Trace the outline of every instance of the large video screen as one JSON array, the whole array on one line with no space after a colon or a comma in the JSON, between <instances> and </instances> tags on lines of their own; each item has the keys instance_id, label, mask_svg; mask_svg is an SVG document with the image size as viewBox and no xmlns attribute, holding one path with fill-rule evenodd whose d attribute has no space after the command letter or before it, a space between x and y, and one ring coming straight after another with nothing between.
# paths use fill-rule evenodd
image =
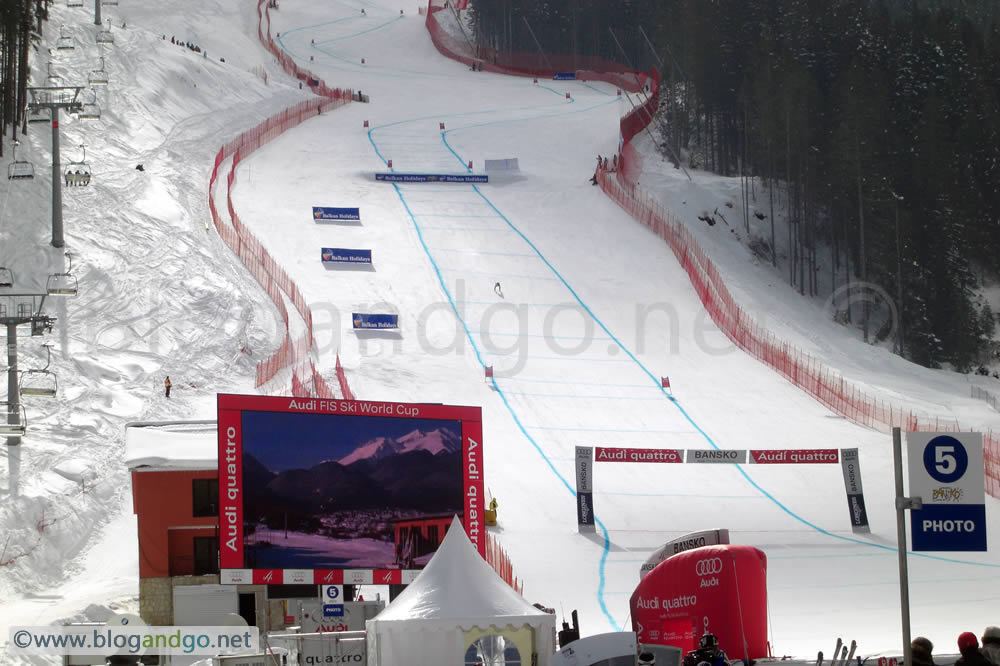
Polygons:
<instances>
[{"instance_id":1,"label":"large video screen","mask_svg":"<svg viewBox=\"0 0 1000 666\"><path fill-rule=\"evenodd\" d=\"M485 536L480 407L218 394L220 525L220 564L222 569L283 570L412 570L422 568L433 555L454 515L458 515L477 550L484 552Z\"/></svg>"}]
</instances>

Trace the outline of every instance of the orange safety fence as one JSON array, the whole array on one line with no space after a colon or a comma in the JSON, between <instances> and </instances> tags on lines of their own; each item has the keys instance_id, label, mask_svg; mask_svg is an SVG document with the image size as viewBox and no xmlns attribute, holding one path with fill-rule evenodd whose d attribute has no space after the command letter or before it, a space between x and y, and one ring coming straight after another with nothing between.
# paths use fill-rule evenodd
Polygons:
<instances>
[{"instance_id":1,"label":"orange safety fence","mask_svg":"<svg viewBox=\"0 0 1000 666\"><path fill-rule=\"evenodd\" d=\"M956 420L928 417L869 395L812 357L778 338L755 322L734 300L717 269L685 227L637 187L643 159L631 140L651 123L659 105L659 74L631 71L620 64L586 56L542 55L535 53L505 53L475 45L444 27L437 14L446 8L441 0L429 0L426 25L436 49L445 56L470 65L481 65L487 71L518 75L550 76L557 72L575 72L578 78L607 81L630 92L647 91L648 95L620 121L619 134L621 148L616 169L599 168L597 174L601 189L632 216L666 241L687 273L696 292L715 323L737 346L772 368L835 412L859 424L884 429L896 426L909 431L959 431L960 427ZM986 429L984 434L985 489L991 496L1000 498L1000 435Z\"/></svg>"},{"instance_id":2,"label":"orange safety fence","mask_svg":"<svg viewBox=\"0 0 1000 666\"><path fill-rule=\"evenodd\" d=\"M486 562L500 575L502 579L516 591L523 595L523 581L519 581L513 572L513 566L506 553L492 534L487 533L486 546Z\"/></svg>"},{"instance_id":3,"label":"orange safety fence","mask_svg":"<svg viewBox=\"0 0 1000 666\"><path fill-rule=\"evenodd\" d=\"M258 0L259 35L266 48L278 57L286 71L296 76L304 72L310 77L310 88L321 98L303 101L268 118L223 146L217 154L209 185L209 206L215 228L224 242L232 249L273 301L285 325L285 336L280 346L270 357L258 363L256 371L256 387L262 386L284 369L304 361L314 346L312 313L301 290L242 221L236 211L231 197L236 178L236 170L242 158L307 119L326 111L336 109L351 101L353 94L350 89L332 89L305 70L301 70L274 45L269 32L263 29L263 20L269 20L264 0ZM293 370L291 380L293 396L304 397L323 392L333 395L310 359L310 371L304 380L298 370ZM232 163L226 178L227 188L226 203L231 225L227 225L219 214L212 193L222 163L231 156ZM306 331L297 338L292 338L286 301L290 302L302 318ZM338 355L336 359L337 377L344 397L353 398Z\"/></svg>"}]
</instances>

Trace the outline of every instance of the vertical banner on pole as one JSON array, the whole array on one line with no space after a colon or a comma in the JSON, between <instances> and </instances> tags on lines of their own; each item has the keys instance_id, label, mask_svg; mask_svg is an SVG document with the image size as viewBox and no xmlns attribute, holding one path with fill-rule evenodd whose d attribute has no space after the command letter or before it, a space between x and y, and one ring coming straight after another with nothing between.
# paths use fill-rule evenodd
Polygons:
<instances>
[{"instance_id":1,"label":"vertical banner on pole","mask_svg":"<svg viewBox=\"0 0 1000 666\"><path fill-rule=\"evenodd\" d=\"M843 473L852 528L853 533L871 533L865 506L860 469L859 452L857 448L841 449L841 457Z\"/></svg>"},{"instance_id":2,"label":"vertical banner on pole","mask_svg":"<svg viewBox=\"0 0 1000 666\"><path fill-rule=\"evenodd\" d=\"M582 533L586 532L591 533L596 531L593 509L592 489L593 459L593 448L576 446L576 479L578 530Z\"/></svg>"}]
</instances>

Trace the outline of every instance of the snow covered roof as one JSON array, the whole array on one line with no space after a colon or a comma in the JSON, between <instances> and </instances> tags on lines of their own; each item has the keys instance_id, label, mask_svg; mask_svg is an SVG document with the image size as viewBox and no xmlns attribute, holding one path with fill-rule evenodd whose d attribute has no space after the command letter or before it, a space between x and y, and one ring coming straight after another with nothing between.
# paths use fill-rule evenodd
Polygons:
<instances>
[{"instance_id":1,"label":"snow covered roof","mask_svg":"<svg viewBox=\"0 0 1000 666\"><path fill-rule=\"evenodd\" d=\"M128 468L151 467L185 469L217 469L217 421L169 421L165 422L137 422L126 424L125 443L125 461Z\"/></svg>"},{"instance_id":2,"label":"snow covered roof","mask_svg":"<svg viewBox=\"0 0 1000 666\"><path fill-rule=\"evenodd\" d=\"M418 576L375 620L379 623L415 620L443 620L463 625L475 620L509 618L523 618L527 616L551 616L537 609L509 586L477 552L456 516L443 541L428 564Z\"/></svg>"}]
</instances>

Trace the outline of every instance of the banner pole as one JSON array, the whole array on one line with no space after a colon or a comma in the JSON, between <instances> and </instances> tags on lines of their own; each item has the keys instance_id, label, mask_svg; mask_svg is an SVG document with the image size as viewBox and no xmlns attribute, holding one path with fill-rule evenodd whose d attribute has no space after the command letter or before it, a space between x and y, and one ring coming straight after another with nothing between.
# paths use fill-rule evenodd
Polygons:
<instances>
[{"instance_id":1,"label":"banner pole","mask_svg":"<svg viewBox=\"0 0 1000 666\"><path fill-rule=\"evenodd\" d=\"M897 546L899 574L903 648L904 666L912 666L911 634L909 604L907 560L907 542L905 520L906 499L903 494L903 478L901 444L901 431L899 427L893 427L893 450L895 485L895 501L897 524Z\"/></svg>"}]
</instances>

